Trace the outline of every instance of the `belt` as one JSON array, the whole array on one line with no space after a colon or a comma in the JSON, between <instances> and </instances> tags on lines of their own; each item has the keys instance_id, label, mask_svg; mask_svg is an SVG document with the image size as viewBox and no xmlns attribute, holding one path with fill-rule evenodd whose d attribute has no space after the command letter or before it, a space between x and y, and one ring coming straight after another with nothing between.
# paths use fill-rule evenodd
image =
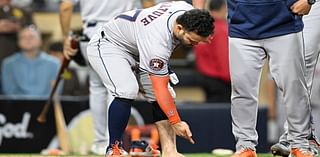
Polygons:
<instances>
[{"instance_id":1,"label":"belt","mask_svg":"<svg viewBox=\"0 0 320 157\"><path fill-rule=\"evenodd\" d=\"M89 42L90 40L90 39L87 35L83 35L80 37L80 41L83 42Z\"/></svg>"},{"instance_id":2,"label":"belt","mask_svg":"<svg viewBox=\"0 0 320 157\"><path fill-rule=\"evenodd\" d=\"M96 26L98 22L96 21L90 21L86 23L86 25L87 29L89 27L95 27Z\"/></svg>"}]
</instances>

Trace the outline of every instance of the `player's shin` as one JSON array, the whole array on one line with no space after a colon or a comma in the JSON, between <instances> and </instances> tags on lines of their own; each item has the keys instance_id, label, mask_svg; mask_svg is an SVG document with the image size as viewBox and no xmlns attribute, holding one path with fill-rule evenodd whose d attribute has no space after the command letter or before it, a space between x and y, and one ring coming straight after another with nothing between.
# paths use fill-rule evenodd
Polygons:
<instances>
[{"instance_id":1,"label":"player's shin","mask_svg":"<svg viewBox=\"0 0 320 157\"><path fill-rule=\"evenodd\" d=\"M115 98L112 102L109 109L108 116L109 119L107 120L109 121L108 126L110 137L109 144L109 148L118 141L119 142L121 143L121 139L127 125L131 110L131 104L132 100L128 99L120 98Z\"/></svg>"},{"instance_id":2,"label":"player's shin","mask_svg":"<svg viewBox=\"0 0 320 157\"><path fill-rule=\"evenodd\" d=\"M159 133L161 146L162 150L162 157L173 157L171 156L180 157L184 157L183 155L177 152L176 143L176 136L168 120L163 120L155 123Z\"/></svg>"},{"instance_id":3,"label":"player's shin","mask_svg":"<svg viewBox=\"0 0 320 157\"><path fill-rule=\"evenodd\" d=\"M153 102L152 104L153 112L153 116L154 122L158 130L160 139L160 142L162 150L162 157L169 157L174 156L179 157L183 157L183 155L177 152L176 143L176 135L173 130L169 121L168 120L167 116L165 114L161 109L158 103L157 102Z\"/></svg>"}]
</instances>

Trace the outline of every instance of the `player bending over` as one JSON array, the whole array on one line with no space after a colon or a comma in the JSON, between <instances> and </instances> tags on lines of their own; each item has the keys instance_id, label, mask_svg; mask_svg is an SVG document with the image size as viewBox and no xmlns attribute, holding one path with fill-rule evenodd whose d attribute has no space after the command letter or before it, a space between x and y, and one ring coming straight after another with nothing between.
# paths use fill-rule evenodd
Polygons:
<instances>
[{"instance_id":1,"label":"player bending over","mask_svg":"<svg viewBox=\"0 0 320 157\"><path fill-rule=\"evenodd\" d=\"M124 152L121 148L121 138L127 125L130 112L131 103L137 96L139 88L138 81L132 69L138 64L140 72L146 72L149 80L152 85L156 100L164 114L171 126L175 134L189 140L192 143L194 143L188 124L182 121L178 113L172 97L168 89L169 76L168 73L168 62L172 52L178 44L182 44L188 46L192 46L202 42L207 42L212 33L213 27L213 20L208 11L195 9L190 5L183 1L173 2L161 3L153 7L145 9L126 12L116 17L98 30L89 43L88 48L88 59L92 67L99 75L106 87L115 97L110 106L108 116L109 124L110 144L107 149L106 157L117 157L124 156Z\"/></svg>"}]
</instances>

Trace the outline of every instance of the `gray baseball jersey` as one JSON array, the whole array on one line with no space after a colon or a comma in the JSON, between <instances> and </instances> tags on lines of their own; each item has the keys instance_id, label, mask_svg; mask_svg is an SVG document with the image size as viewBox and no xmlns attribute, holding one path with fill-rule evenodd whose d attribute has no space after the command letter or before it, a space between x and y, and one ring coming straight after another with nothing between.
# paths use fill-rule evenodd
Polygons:
<instances>
[{"instance_id":1,"label":"gray baseball jersey","mask_svg":"<svg viewBox=\"0 0 320 157\"><path fill-rule=\"evenodd\" d=\"M141 10L139 9L126 12L118 16L113 20L103 26L103 29L107 39L111 42L117 45L126 52L130 53L135 59L140 61L140 69L147 72L159 75L166 75L168 72L167 64L172 51L179 43L177 40L173 39L172 29L175 19L186 11L194 8L184 1L179 1L177 2L169 2L161 3L153 7Z\"/></svg>"},{"instance_id":2,"label":"gray baseball jersey","mask_svg":"<svg viewBox=\"0 0 320 157\"><path fill-rule=\"evenodd\" d=\"M89 43L88 48L88 59L91 65L99 75L110 92L116 97L131 99L136 99L139 87L137 82L142 83L143 89L147 89L148 92L153 91L150 79L146 78L144 74L138 81L131 68L132 67L139 63L140 70L143 72L159 75L166 75L168 71L167 63L172 51L179 43L173 36L172 30L175 19L186 11L194 8L185 2L181 1L179 2L168 2L162 3L150 8L139 10L139 9L130 11L119 15L99 29L96 34Z\"/></svg>"}]
</instances>

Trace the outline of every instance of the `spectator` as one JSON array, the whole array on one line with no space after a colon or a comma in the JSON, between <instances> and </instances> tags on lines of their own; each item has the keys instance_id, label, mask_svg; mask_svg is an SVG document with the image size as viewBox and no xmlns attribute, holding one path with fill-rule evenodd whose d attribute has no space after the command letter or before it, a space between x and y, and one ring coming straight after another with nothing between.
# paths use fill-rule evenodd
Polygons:
<instances>
[{"instance_id":1,"label":"spectator","mask_svg":"<svg viewBox=\"0 0 320 157\"><path fill-rule=\"evenodd\" d=\"M78 77L74 68L70 68L70 65L64 72L63 76L64 82L63 86L62 95L74 96L81 95L88 95L88 84L86 87L82 87L79 82ZM63 46L62 42L55 42L51 44L50 43L48 54L56 58L62 63L63 59Z\"/></svg>"},{"instance_id":2,"label":"spectator","mask_svg":"<svg viewBox=\"0 0 320 157\"><path fill-rule=\"evenodd\" d=\"M196 58L196 65L199 72L203 77L202 86L206 94L207 102L230 102L231 89L230 80L229 68L228 51L228 31L226 18L227 13L226 0L211 0L209 3L209 9L213 18L215 19L215 30L214 34L209 43L205 44L200 44L194 47L194 50Z\"/></svg>"},{"instance_id":3,"label":"spectator","mask_svg":"<svg viewBox=\"0 0 320 157\"><path fill-rule=\"evenodd\" d=\"M22 28L33 23L31 14L20 8L13 6L10 4L11 0L0 0L0 52L0 62L6 57L17 51L18 51L17 38L17 32Z\"/></svg>"},{"instance_id":4,"label":"spectator","mask_svg":"<svg viewBox=\"0 0 320 157\"><path fill-rule=\"evenodd\" d=\"M51 86L57 75L59 68L59 61L56 59L39 50L42 41L39 33L34 27L30 26L21 30L18 36L18 44L22 52L14 54L9 57L4 59L2 66L2 83L3 93L6 95L33 96L48 96L50 92Z\"/></svg>"}]
</instances>

